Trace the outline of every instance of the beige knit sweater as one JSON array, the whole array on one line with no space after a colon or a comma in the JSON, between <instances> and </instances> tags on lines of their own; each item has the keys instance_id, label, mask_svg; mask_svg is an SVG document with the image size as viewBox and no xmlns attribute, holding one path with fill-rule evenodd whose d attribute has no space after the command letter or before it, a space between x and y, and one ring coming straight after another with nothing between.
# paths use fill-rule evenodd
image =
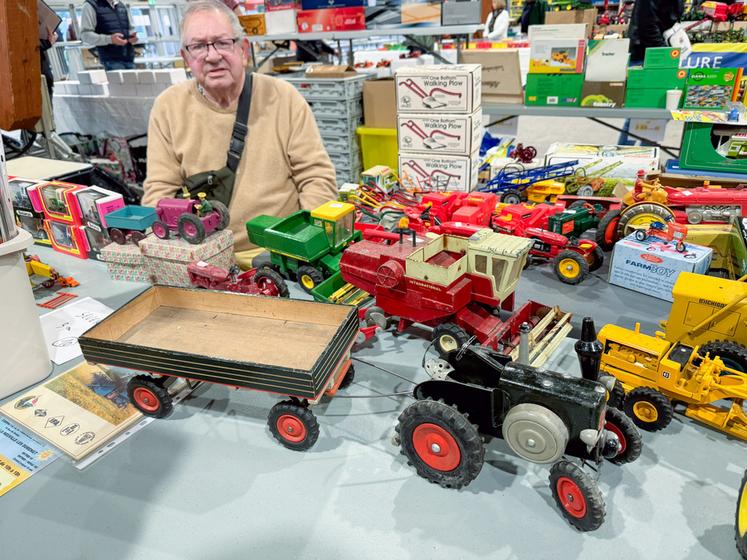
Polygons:
<instances>
[{"instance_id":1,"label":"beige knit sweater","mask_svg":"<svg viewBox=\"0 0 747 560\"><path fill-rule=\"evenodd\" d=\"M260 74L254 74L248 138L238 170L229 210L231 215L230 228L234 233L236 253L252 249L247 236L245 222L260 214L286 216L300 209L311 209L337 197L335 170L323 146L314 117L306 101L288 82ZM237 104L223 110L205 98L199 91L195 79L169 87L156 99L150 116L147 155L147 177L144 184L143 205L153 206L162 198L172 196L181 188L183 179L194 174L224 167Z\"/></svg>"}]
</instances>

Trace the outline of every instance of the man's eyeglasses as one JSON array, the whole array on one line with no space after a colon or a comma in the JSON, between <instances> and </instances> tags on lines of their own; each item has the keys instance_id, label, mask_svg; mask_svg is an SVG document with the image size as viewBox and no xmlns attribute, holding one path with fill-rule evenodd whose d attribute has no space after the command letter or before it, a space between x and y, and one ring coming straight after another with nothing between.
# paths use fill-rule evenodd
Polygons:
<instances>
[{"instance_id":1,"label":"man's eyeglasses","mask_svg":"<svg viewBox=\"0 0 747 560\"><path fill-rule=\"evenodd\" d=\"M220 39L212 42L202 43L194 43L184 47L187 52L194 57L201 57L206 56L211 45L218 52L230 52L239 40L239 38L229 38L227 39Z\"/></svg>"}]
</instances>

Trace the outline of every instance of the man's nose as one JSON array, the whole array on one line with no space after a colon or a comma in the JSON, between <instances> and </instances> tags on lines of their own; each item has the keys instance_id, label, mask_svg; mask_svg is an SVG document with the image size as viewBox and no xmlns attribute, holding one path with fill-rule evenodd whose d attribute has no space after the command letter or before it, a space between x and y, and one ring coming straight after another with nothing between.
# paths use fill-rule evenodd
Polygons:
<instances>
[{"instance_id":1,"label":"man's nose","mask_svg":"<svg viewBox=\"0 0 747 560\"><path fill-rule=\"evenodd\" d=\"M217 49L214 44L207 44L207 52L205 56L205 60L212 62L219 61L222 57L221 53Z\"/></svg>"}]
</instances>

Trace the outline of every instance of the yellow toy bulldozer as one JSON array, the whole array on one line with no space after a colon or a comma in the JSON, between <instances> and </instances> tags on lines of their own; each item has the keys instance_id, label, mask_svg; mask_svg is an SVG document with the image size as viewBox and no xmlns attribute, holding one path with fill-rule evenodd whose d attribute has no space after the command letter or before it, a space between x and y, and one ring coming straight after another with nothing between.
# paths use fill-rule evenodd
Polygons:
<instances>
[{"instance_id":1,"label":"yellow toy bulldozer","mask_svg":"<svg viewBox=\"0 0 747 560\"><path fill-rule=\"evenodd\" d=\"M63 277L51 266L41 261L38 256L24 254L25 263L28 276L33 289L41 287L47 289L51 289L57 283L63 287L74 287L80 284L72 277ZM37 280L39 278L43 279L41 281Z\"/></svg>"}]
</instances>

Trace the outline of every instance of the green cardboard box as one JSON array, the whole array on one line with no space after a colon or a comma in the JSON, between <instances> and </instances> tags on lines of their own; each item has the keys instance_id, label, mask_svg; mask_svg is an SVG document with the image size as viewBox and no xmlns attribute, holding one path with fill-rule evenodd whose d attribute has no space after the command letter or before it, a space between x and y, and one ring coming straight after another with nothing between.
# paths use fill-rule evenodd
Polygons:
<instances>
[{"instance_id":1,"label":"green cardboard box","mask_svg":"<svg viewBox=\"0 0 747 560\"><path fill-rule=\"evenodd\" d=\"M741 74L740 69L732 68L699 68L689 70L684 94L683 109L702 109L723 110L727 103L731 101L734 89Z\"/></svg>"},{"instance_id":2,"label":"green cardboard box","mask_svg":"<svg viewBox=\"0 0 747 560\"><path fill-rule=\"evenodd\" d=\"M640 67L632 67L628 69L627 89L683 89L686 83L688 72L686 69L679 69L675 68L667 69L651 69Z\"/></svg>"},{"instance_id":3,"label":"green cardboard box","mask_svg":"<svg viewBox=\"0 0 747 560\"><path fill-rule=\"evenodd\" d=\"M581 100L581 107L602 108L622 107L625 99L625 82L590 82L586 81L583 85Z\"/></svg>"},{"instance_id":4,"label":"green cardboard box","mask_svg":"<svg viewBox=\"0 0 747 560\"><path fill-rule=\"evenodd\" d=\"M666 108L666 103L667 89L645 89L629 88L626 90L625 103L625 108Z\"/></svg>"},{"instance_id":5,"label":"green cardboard box","mask_svg":"<svg viewBox=\"0 0 747 560\"><path fill-rule=\"evenodd\" d=\"M525 105L575 106L579 107L584 80L584 74L528 74L525 95Z\"/></svg>"},{"instance_id":6,"label":"green cardboard box","mask_svg":"<svg viewBox=\"0 0 747 560\"><path fill-rule=\"evenodd\" d=\"M650 47L645 50L644 63L644 68L649 69L671 69L679 67L681 50L676 47Z\"/></svg>"}]
</instances>

